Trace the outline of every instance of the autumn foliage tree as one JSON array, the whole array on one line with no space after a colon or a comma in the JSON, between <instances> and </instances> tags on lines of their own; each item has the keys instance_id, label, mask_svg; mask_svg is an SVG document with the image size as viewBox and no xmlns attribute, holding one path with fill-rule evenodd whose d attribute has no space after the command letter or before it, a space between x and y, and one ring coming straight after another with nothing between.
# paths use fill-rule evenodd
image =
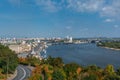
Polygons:
<instances>
[{"instance_id":1,"label":"autumn foliage tree","mask_svg":"<svg viewBox=\"0 0 120 80\"><path fill-rule=\"evenodd\" d=\"M114 70L114 69L113 65L109 65L105 67L107 68L103 68L105 69L99 67L95 65L85 66L80 66L79 64L73 63L64 64L61 58L57 57L57 58L48 57L48 59L46 60L42 60L40 64L36 66L35 67L35 68L32 73L32 76L28 79L31 80L120 80L120 69Z\"/></svg>"}]
</instances>

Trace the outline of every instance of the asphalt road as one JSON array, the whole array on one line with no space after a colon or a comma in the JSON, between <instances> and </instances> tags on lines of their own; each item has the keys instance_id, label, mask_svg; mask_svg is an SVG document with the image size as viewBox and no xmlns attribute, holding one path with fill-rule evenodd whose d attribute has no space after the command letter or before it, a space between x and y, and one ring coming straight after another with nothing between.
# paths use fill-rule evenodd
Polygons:
<instances>
[{"instance_id":1,"label":"asphalt road","mask_svg":"<svg viewBox=\"0 0 120 80\"><path fill-rule=\"evenodd\" d=\"M27 66L19 65L17 68L17 74L15 78L12 80L27 80L27 78L31 75L31 71Z\"/></svg>"}]
</instances>

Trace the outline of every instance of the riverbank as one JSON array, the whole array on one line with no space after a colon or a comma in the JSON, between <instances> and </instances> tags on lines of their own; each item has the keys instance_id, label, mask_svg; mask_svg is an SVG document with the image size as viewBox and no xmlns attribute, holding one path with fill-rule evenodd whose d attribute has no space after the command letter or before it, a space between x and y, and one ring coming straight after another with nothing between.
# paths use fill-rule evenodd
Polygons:
<instances>
[{"instance_id":1,"label":"riverbank","mask_svg":"<svg viewBox=\"0 0 120 80\"><path fill-rule=\"evenodd\" d=\"M116 50L120 50L120 42L101 42L96 44L98 45L96 46L102 47L107 49Z\"/></svg>"},{"instance_id":2,"label":"riverbank","mask_svg":"<svg viewBox=\"0 0 120 80\"><path fill-rule=\"evenodd\" d=\"M120 49L115 48L105 47L101 46L103 47L100 46L99 47L112 50L120 51Z\"/></svg>"}]
</instances>

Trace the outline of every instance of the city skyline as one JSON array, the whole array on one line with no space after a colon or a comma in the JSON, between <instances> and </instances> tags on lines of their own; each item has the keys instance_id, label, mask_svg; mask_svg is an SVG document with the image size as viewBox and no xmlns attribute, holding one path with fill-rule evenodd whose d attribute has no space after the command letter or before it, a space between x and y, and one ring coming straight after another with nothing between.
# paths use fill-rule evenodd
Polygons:
<instances>
[{"instance_id":1,"label":"city skyline","mask_svg":"<svg viewBox=\"0 0 120 80\"><path fill-rule=\"evenodd\" d=\"M77 37L120 37L120 11L120 0L1 0L0 3L0 37L64 37L68 36Z\"/></svg>"}]
</instances>

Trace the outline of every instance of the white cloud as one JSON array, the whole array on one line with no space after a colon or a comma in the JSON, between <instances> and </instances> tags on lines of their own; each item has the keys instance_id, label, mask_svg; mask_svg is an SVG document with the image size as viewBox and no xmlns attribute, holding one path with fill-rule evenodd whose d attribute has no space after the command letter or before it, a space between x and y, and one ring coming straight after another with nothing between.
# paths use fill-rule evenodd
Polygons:
<instances>
[{"instance_id":1,"label":"white cloud","mask_svg":"<svg viewBox=\"0 0 120 80\"><path fill-rule=\"evenodd\" d=\"M88 11L92 12L97 11L101 8L104 1L105 0L67 0L68 4L67 7L71 9L71 8L80 12L90 12Z\"/></svg>"},{"instance_id":2,"label":"white cloud","mask_svg":"<svg viewBox=\"0 0 120 80\"><path fill-rule=\"evenodd\" d=\"M115 20L111 19L107 19L103 22L113 22Z\"/></svg>"},{"instance_id":3,"label":"white cloud","mask_svg":"<svg viewBox=\"0 0 120 80\"><path fill-rule=\"evenodd\" d=\"M108 16L118 16L120 13L120 0L110 0L112 1L111 4L107 5L104 6L102 10L103 11L103 15Z\"/></svg>"},{"instance_id":4,"label":"white cloud","mask_svg":"<svg viewBox=\"0 0 120 80\"><path fill-rule=\"evenodd\" d=\"M96 13L100 14L100 16L114 17L118 17L120 13L120 0L8 0L9 2L13 4L20 5L21 1L22 2L28 1L27 2L33 1L34 5L36 5L40 7L42 9L47 11L52 12L58 11L64 8L67 9L73 10L79 12L83 12L94 13L98 12Z\"/></svg>"},{"instance_id":5,"label":"white cloud","mask_svg":"<svg viewBox=\"0 0 120 80\"><path fill-rule=\"evenodd\" d=\"M67 8L75 10L79 12L96 12L100 14L102 16L112 17L119 16L120 12L120 0L67 0L68 6L67 4Z\"/></svg>"},{"instance_id":6,"label":"white cloud","mask_svg":"<svg viewBox=\"0 0 120 80\"><path fill-rule=\"evenodd\" d=\"M114 28L118 28L120 26L118 25L114 25Z\"/></svg>"},{"instance_id":7,"label":"white cloud","mask_svg":"<svg viewBox=\"0 0 120 80\"><path fill-rule=\"evenodd\" d=\"M47 10L45 11L53 12L57 11L61 8L60 5L62 4L59 4L63 2L62 1L59 3L56 2L51 0L35 0L35 2L39 7L43 7L43 9Z\"/></svg>"}]
</instances>

